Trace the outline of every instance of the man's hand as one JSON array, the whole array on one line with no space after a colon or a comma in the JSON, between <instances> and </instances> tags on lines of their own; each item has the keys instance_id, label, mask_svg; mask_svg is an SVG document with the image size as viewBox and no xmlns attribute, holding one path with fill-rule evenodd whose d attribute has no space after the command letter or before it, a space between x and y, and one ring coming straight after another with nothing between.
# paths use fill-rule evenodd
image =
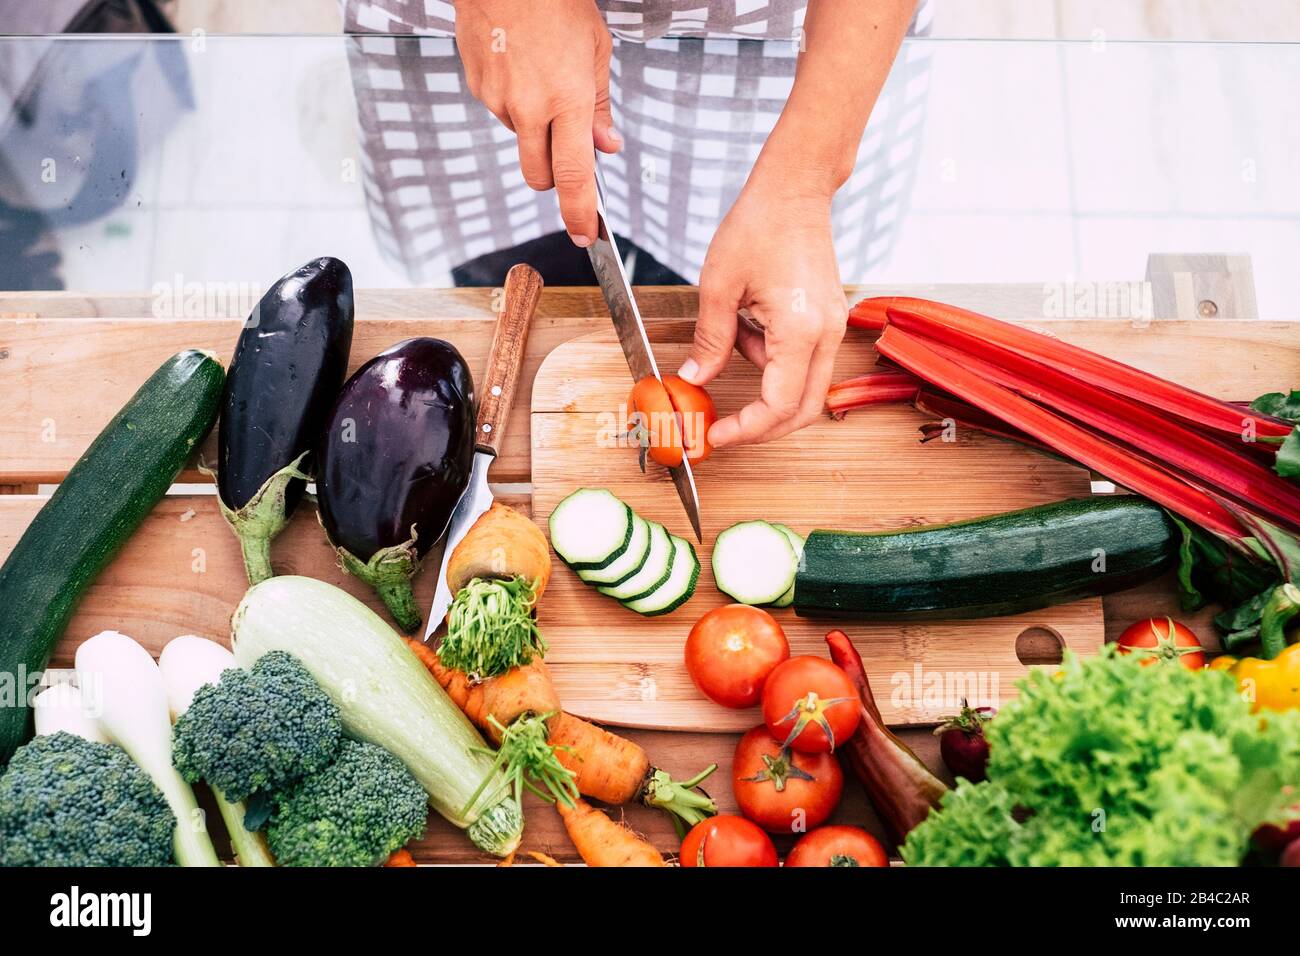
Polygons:
<instances>
[{"instance_id":1,"label":"man's hand","mask_svg":"<svg viewBox=\"0 0 1300 956\"><path fill-rule=\"evenodd\" d=\"M832 242L829 193L811 191L801 196L786 177L753 175L712 239L701 275L699 313L691 355L678 374L700 385L712 380L728 362L733 346L763 371L760 399L713 425L708 438L716 446L774 440L812 422L821 415L832 376L835 356L846 330L847 308ZM743 307L758 326L737 316Z\"/></svg>"},{"instance_id":2,"label":"man's hand","mask_svg":"<svg viewBox=\"0 0 1300 956\"><path fill-rule=\"evenodd\" d=\"M612 39L593 0L456 0L456 41L471 93L517 135L521 169L527 185L540 192L555 186L567 232L583 248L595 241L597 226L593 147L607 153L617 152L622 142L613 127L609 103L609 67Z\"/></svg>"}]
</instances>

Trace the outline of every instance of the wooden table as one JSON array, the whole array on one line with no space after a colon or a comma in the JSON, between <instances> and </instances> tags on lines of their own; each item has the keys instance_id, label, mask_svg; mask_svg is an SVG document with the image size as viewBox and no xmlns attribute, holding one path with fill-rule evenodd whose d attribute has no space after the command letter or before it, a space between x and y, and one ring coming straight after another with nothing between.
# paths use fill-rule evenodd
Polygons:
<instances>
[{"instance_id":1,"label":"wooden table","mask_svg":"<svg viewBox=\"0 0 1300 956\"><path fill-rule=\"evenodd\" d=\"M0 294L0 493L0 557L7 554L42 502L39 485L59 481L99 429L155 366L182 347L205 347L228 359L243 318L240 310L196 319L154 319L152 295ZM212 495L176 488L89 593L55 655L54 666L67 666L77 643L104 627L117 627L159 650L160 642L147 634L196 632L225 639L223 620L244 590L234 538L221 526ZM1283 323L1225 321L1226 307L1213 319L1192 318L1198 295L1152 274L1143 287L1156 292L1157 322L1186 345L1141 356L1146 366L1227 398L1238 399L1294 382L1269 381L1282 368L1300 369L1300 336ZM455 342L476 371L483 369L494 322L492 290L358 291L352 367L397 340L414 335L437 335ZM1104 351L1119 336L1137 336L1131 318L1044 321L1043 285L996 287L850 288L850 302L868 294L923 294L1037 325ZM543 357L562 341L609 326L604 304L595 289L546 289L530 337L519 395L529 396L533 377ZM725 813L734 811L729 777L736 735L629 731L659 766L683 777L713 761L720 767L708 788ZM337 580L360 596L363 591L336 571L309 508L303 508L275 551L280 570ZM492 469L498 497L517 507L528 509L530 468L527 400L519 401L508 427L505 451ZM1177 613L1173 584L1168 579L1106 599L1107 635L1111 638L1136 617ZM576 858L554 811L532 800L524 846L568 862ZM446 863L484 861L458 831L434 816L426 839L414 850L420 861ZM694 288L641 289L638 299L648 322L695 316L698 304ZM658 813L629 806L626 820L667 852L677 848L670 823ZM858 785L850 779L836 819L881 831ZM176 553L146 570L144 553L182 528L206 542L204 555L171 542ZM902 735L927 763L942 774L935 738L928 730L913 728ZM422 575L419 599L427 606L433 574ZM1211 633L1205 613L1189 621L1204 635ZM1254 301L1250 296L1228 289L1222 301ZM206 481L189 469L181 481ZM201 559L204 571L189 576Z\"/></svg>"}]
</instances>

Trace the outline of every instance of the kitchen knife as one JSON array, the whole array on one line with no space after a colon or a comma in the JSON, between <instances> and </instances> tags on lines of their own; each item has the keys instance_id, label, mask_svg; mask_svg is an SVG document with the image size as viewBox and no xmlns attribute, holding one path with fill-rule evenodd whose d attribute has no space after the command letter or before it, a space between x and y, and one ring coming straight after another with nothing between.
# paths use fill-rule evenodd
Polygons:
<instances>
[{"instance_id":1,"label":"kitchen knife","mask_svg":"<svg viewBox=\"0 0 1300 956\"><path fill-rule=\"evenodd\" d=\"M587 250L601 290L608 307L634 382L649 376L662 379L622 260L607 221L604 185L598 167L595 172L598 216L598 236ZM684 456L681 465L668 469L698 541L702 542L698 494L689 461Z\"/></svg>"},{"instance_id":2,"label":"kitchen knife","mask_svg":"<svg viewBox=\"0 0 1300 956\"><path fill-rule=\"evenodd\" d=\"M502 448L502 435L510 411L532 317L537 307L543 285L540 273L522 262L512 267L507 274L502 305L491 345L486 376L479 385L479 404L476 422L476 446L470 480L455 509L448 528L435 593L424 639L428 640L446 616L454 597L447 583L446 568L451 555L469 529L492 504L493 496L488 483L488 470Z\"/></svg>"}]
</instances>

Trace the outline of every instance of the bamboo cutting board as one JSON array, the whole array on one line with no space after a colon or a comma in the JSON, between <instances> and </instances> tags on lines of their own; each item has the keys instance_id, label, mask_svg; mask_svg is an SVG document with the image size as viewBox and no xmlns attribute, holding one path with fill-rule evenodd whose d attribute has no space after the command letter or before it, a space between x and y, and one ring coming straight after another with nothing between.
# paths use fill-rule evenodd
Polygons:
<instances>
[{"instance_id":1,"label":"bamboo cutting board","mask_svg":"<svg viewBox=\"0 0 1300 956\"><path fill-rule=\"evenodd\" d=\"M703 568L694 598L662 618L642 618L584 585L560 564L539 607L539 622L550 645L547 658L568 711L606 723L680 730L745 730L761 721L756 711L728 710L710 702L696 690L683 665L683 643L693 623L706 611L729 602L715 587L708 560L715 535L737 521L756 518L786 523L803 535L816 528L877 529L968 518L1090 494L1090 480L1083 470L982 434L959 435L957 442L919 444L917 428L925 419L909 407L884 407L851 414L844 421L823 420L777 442L719 452L695 470L705 541L697 548ZM1094 653L1105 638L1101 600L1092 599L1022 615L981 621L873 624L800 619L790 610L774 611L790 639L792 654L826 655L824 636L829 627L844 626L864 658L884 717L891 724L933 723L952 713L963 695L997 704L1014 695L1014 683L1030 669L1016 654L1019 635L1046 631L1076 653ZM534 382L531 420L534 518L543 528L556 503L579 486L607 487L642 515L693 541L693 535L666 471L652 463L646 476L639 471L636 449L613 442L631 384L623 354L612 332L586 336L557 347L542 364ZM721 416L735 411L758 392L758 372L738 357L710 389ZM661 369L675 369L686 356L692 324L671 322L651 328ZM865 337L852 335L842 348L835 377L860 374L875 364L875 351Z\"/></svg>"}]
</instances>

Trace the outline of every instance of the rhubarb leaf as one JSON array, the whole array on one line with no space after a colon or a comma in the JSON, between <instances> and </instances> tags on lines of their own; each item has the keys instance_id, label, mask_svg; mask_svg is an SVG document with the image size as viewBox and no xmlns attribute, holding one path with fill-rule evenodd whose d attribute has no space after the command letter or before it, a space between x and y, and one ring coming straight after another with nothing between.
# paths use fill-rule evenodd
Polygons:
<instances>
[{"instance_id":1,"label":"rhubarb leaf","mask_svg":"<svg viewBox=\"0 0 1300 956\"><path fill-rule=\"evenodd\" d=\"M1295 479L1300 477L1300 425L1283 441L1276 454L1275 469L1277 474L1285 478Z\"/></svg>"},{"instance_id":2,"label":"rhubarb leaf","mask_svg":"<svg viewBox=\"0 0 1300 956\"><path fill-rule=\"evenodd\" d=\"M1300 390L1293 390L1289 393L1279 392L1272 392L1261 396L1251 403L1250 408L1258 412L1295 423L1300 423Z\"/></svg>"}]
</instances>

